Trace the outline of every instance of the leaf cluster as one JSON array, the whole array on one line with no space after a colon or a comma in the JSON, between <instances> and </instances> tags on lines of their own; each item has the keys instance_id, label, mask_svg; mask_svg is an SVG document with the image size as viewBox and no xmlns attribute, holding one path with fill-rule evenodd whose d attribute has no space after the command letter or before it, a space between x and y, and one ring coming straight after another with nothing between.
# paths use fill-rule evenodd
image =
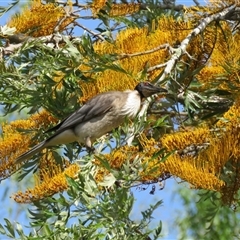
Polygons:
<instances>
[{"instance_id":1,"label":"leaf cluster","mask_svg":"<svg viewBox=\"0 0 240 240\"><path fill-rule=\"evenodd\" d=\"M148 34L155 31L159 19L170 16L184 23L183 12L172 9L165 10L159 7L161 1L146 0L139 12L130 16L110 18L109 14L112 2L108 1L105 9L100 10L98 17L100 24L96 29L96 34L88 30L88 33L78 38L69 38L63 35L64 41L54 45L51 41L48 45L40 39L36 39L24 42L21 47L4 57L0 63L0 100L5 114L20 111L26 107L31 114L43 108L58 118L62 119L79 106L79 98L83 96L80 82L89 83L94 81L96 77L105 71L110 70L123 73L131 77L134 77L115 61L119 59L117 54L99 53L95 51L93 45L98 36L110 43L114 44L114 34L119 30L134 26L139 28L148 27ZM80 163L81 171L75 180L67 177L69 187L68 191L34 203L33 209L29 210L31 221L31 230L29 235L25 234L22 225L18 223L14 226L9 220L5 219L5 225L0 225L0 232L11 238L36 239L149 239L149 235L157 240L161 233L161 221L155 230L149 229L149 224L152 219L152 213L163 203L159 201L142 213L142 218L138 222L131 220L131 214L134 202L134 197L130 189L131 184L138 180L140 165L136 157L132 163L127 160L120 171L112 170L108 162L103 159L98 159L101 163L111 174L100 184L94 179L98 171L89 158L84 158L86 162ZM178 55L182 56L166 75L164 70L153 74L155 83L165 84L169 91L165 101L155 101L148 113L156 113L155 119L146 123L143 128L143 122L134 122L134 135L143 130L148 123L150 131L146 131L148 138L161 136L163 128L167 133L183 126L201 126L205 119L215 120L233 104L235 96L227 91L221 91L216 83L206 89L198 76L202 69L207 66L215 45L215 36L211 38L210 29L214 26L210 24L208 31L197 39L188 50L192 55L191 57L187 51L183 54L178 48L180 41L177 36L174 45L164 61L168 63ZM207 219L208 224L215 221L215 217L220 208L213 206L202 219ZM148 71L149 62L145 62L146 69L138 73L141 81L152 75ZM196 227L200 226L190 217L182 229L187 229L193 221ZM10 8L16 5L19 1L13 1L9 8L0 8L0 14L7 12ZM71 147L67 147L67 155L72 159ZM118 137L117 146L121 145L121 134L117 133ZM120 187L115 183L121 180L126 181ZM163 152L159 151L153 158L154 161ZM6 42L3 37L1 46L5 46ZM122 127L123 131L129 132L129 128ZM165 113L169 113L169 117L161 117ZM192 216L196 217L195 212L189 211ZM232 68L227 68L230 76ZM214 238L220 237L216 232ZM158 81L164 75L164 80ZM230 89L236 89L233 84ZM139 57L145 53L138 53ZM198 47L194 49L195 42ZM107 78L104 83L109 83ZM207 199L212 197L207 194ZM213 199L218 201L218 197ZM204 212L204 207L200 210Z\"/></svg>"},{"instance_id":2,"label":"leaf cluster","mask_svg":"<svg viewBox=\"0 0 240 240\"><path fill-rule=\"evenodd\" d=\"M79 174L77 179L67 178L69 188L67 192L63 194L45 199L43 201L35 202L29 213L31 220L31 231L29 235L24 233L23 226L17 222L15 226L5 218L5 225L0 225L0 229L1 233L11 238L15 238L18 236L22 239L88 239L146 239L151 235L155 236L151 239L158 239L161 233L161 221L155 230L149 228L149 223L152 219L152 213L162 204L162 200L157 202L141 213L142 217L139 221L135 221L131 220L131 215L134 202L134 197L129 188L123 187L117 187L117 185L111 185L111 188L100 189L94 177L98 169L92 163L88 157L81 162L82 170ZM128 180L133 182L133 179Z\"/></svg>"},{"instance_id":3,"label":"leaf cluster","mask_svg":"<svg viewBox=\"0 0 240 240\"><path fill-rule=\"evenodd\" d=\"M175 223L179 225L180 235L179 239L185 239L190 237L196 239L202 239L200 238L209 239L239 239L239 210L235 210L230 208L226 206L221 206L219 200L220 194L202 190L197 194L191 190L185 189L178 189L177 192L179 193L184 205L185 214L179 213Z\"/></svg>"}]
</instances>

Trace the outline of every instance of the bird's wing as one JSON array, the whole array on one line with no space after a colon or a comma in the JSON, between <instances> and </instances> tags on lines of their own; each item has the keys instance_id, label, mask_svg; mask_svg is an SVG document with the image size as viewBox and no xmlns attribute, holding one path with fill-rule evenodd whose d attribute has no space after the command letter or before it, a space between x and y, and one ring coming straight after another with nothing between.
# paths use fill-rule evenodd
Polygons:
<instances>
[{"instance_id":1,"label":"bird's wing","mask_svg":"<svg viewBox=\"0 0 240 240\"><path fill-rule=\"evenodd\" d=\"M88 121L109 111L110 111L113 106L119 98L119 92L115 91L117 92L108 92L100 94L96 96L91 99L84 105L80 108L74 112L58 124L52 128L47 131L47 132L51 131L62 132L63 130L71 128L81 123Z\"/></svg>"}]
</instances>

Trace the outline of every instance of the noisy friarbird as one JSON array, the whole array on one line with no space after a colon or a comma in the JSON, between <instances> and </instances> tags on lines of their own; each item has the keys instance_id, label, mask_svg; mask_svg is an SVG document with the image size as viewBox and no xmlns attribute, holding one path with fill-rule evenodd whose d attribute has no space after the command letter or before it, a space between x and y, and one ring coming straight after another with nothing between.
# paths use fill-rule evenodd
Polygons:
<instances>
[{"instance_id":1,"label":"noisy friarbird","mask_svg":"<svg viewBox=\"0 0 240 240\"><path fill-rule=\"evenodd\" d=\"M81 107L54 127L47 131L56 131L53 135L35 146L30 150L17 158L15 162L19 163L28 159L45 148L62 144L66 144L77 141L77 142L85 144L86 148L92 149L92 144L96 139L113 130L123 123L126 118L134 119L138 113L141 107L141 101L146 98L154 94L167 92L167 90L156 86L148 82L141 82L136 86L134 90L120 91L111 91L99 94L95 96L88 101Z\"/></svg>"}]
</instances>

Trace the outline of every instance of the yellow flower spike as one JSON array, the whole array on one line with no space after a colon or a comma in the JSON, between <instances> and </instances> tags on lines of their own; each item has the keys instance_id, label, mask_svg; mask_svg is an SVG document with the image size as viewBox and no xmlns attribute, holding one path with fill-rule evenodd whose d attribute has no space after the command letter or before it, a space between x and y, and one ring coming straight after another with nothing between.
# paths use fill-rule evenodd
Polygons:
<instances>
[{"instance_id":1,"label":"yellow flower spike","mask_svg":"<svg viewBox=\"0 0 240 240\"><path fill-rule=\"evenodd\" d=\"M182 156L177 153L171 155L163 162L160 161L161 157L152 158L153 155L160 150L159 144L157 143L155 139L149 139L143 134L139 135L139 140L143 149L140 153L137 147L133 147L125 146L115 150L112 153L104 155L109 162L110 166L115 169L120 169L127 160L132 160L137 156L142 159L142 164L148 166L143 171L139 173L142 182L157 180L163 173L168 172L172 175L180 178L188 183L195 188L202 189L206 189L216 191L220 191L225 186L225 182L220 179L219 178L222 168L228 159L228 156L230 145L223 144L223 142L210 136L209 131L203 128L204 129L195 129L196 138L195 141L192 132L186 133L180 132L174 143L177 146L185 147L189 144L198 143L203 143L210 139L211 143L209 148L199 152L195 157L186 155ZM105 169L100 167L100 170L97 175L96 180L101 182L109 172ZM163 140L164 145L165 144L173 142L171 137L170 140ZM185 143L179 145L177 141L182 141ZM220 148L223 153L219 156ZM187 139L180 138L180 135ZM96 160L96 164L99 165L99 164ZM222 149L225 147L224 152Z\"/></svg>"},{"instance_id":2,"label":"yellow flower spike","mask_svg":"<svg viewBox=\"0 0 240 240\"><path fill-rule=\"evenodd\" d=\"M219 122L215 125L221 127L223 126L226 126L231 123L233 125L238 124L240 121L239 117L240 111L240 98L238 98L235 102L233 106L226 112L225 112L223 116L223 120L217 121Z\"/></svg>"},{"instance_id":3,"label":"yellow flower spike","mask_svg":"<svg viewBox=\"0 0 240 240\"><path fill-rule=\"evenodd\" d=\"M114 17L119 16L123 16L137 12L140 10L140 4L136 3L126 3L128 4L123 3L119 3L117 4L112 4L111 7L109 14L110 16ZM98 16L97 15L102 8L106 5L107 0L94 0L91 6L91 9L94 16Z\"/></svg>"},{"instance_id":4,"label":"yellow flower spike","mask_svg":"<svg viewBox=\"0 0 240 240\"><path fill-rule=\"evenodd\" d=\"M214 81L216 82L218 77L220 77L218 88L221 89L228 90L232 92L237 91L240 86L239 81L239 60L238 47L240 43L240 37L237 35L232 35L231 29L228 23L222 23L221 28L216 30L220 33L218 35L218 39L214 45L214 49L208 62L209 62L208 66L204 67L197 76L200 82L204 84L204 88L207 89L212 86L212 82ZM220 32L224 31L225 35L223 36ZM227 81L221 81L224 77ZM236 86L235 91L232 86L232 85ZM213 27L212 31L216 31ZM198 44L195 45L198 46Z\"/></svg>"},{"instance_id":5,"label":"yellow flower spike","mask_svg":"<svg viewBox=\"0 0 240 240\"><path fill-rule=\"evenodd\" d=\"M203 83L206 84L212 84L213 79L217 78L216 77L224 72L224 68L221 66L213 66L209 67L207 66L203 68L197 76L198 80Z\"/></svg>"},{"instance_id":6,"label":"yellow flower spike","mask_svg":"<svg viewBox=\"0 0 240 240\"><path fill-rule=\"evenodd\" d=\"M182 150L186 148L188 146L193 144L197 144L206 143L210 135L210 132L208 128L197 128L193 130L188 132L177 132L172 134L168 134L162 137L161 142L162 142L162 146L166 148L169 151L178 150Z\"/></svg>"},{"instance_id":7,"label":"yellow flower spike","mask_svg":"<svg viewBox=\"0 0 240 240\"><path fill-rule=\"evenodd\" d=\"M141 180L145 181L143 180L149 179L149 175L146 174L146 172L151 171L152 167L156 167L155 161L158 162L159 164L159 159L154 160L154 161L150 161L150 160L152 156L155 152L159 151L159 147L156 147L156 143L154 139L147 139L147 137L143 134L141 134L139 138L139 142L140 141L143 148L143 151L139 151L138 147L132 146L124 146L120 148L116 149L109 154L105 154L103 158L107 159L111 167L112 168L116 169L120 169L125 162L128 161L133 161L137 156L142 159L143 165L146 161L148 165L148 168L145 173L142 174L141 179ZM97 175L96 178L97 181L100 181L104 179L104 176L108 175L109 173L106 169L102 168L101 167L101 163L100 165L99 161L95 161L95 164L100 166L100 170ZM159 174L158 171L155 175L155 179Z\"/></svg>"},{"instance_id":8,"label":"yellow flower spike","mask_svg":"<svg viewBox=\"0 0 240 240\"><path fill-rule=\"evenodd\" d=\"M116 149L109 154L104 155L104 156L109 162L111 167L115 169L119 169L124 163L124 162L130 158L133 160L136 156L137 153L138 155L138 148L133 146L123 146L123 147Z\"/></svg>"},{"instance_id":9,"label":"yellow flower spike","mask_svg":"<svg viewBox=\"0 0 240 240\"><path fill-rule=\"evenodd\" d=\"M215 140L211 136L207 128L202 128L189 132L181 132L169 135L162 139L162 143L164 147L170 150L177 149L175 150L183 149L192 144L206 143L211 138L211 143L209 149L203 151L198 154L197 157L186 156L182 157L177 153L169 156L166 161L162 163L157 159L151 159L151 157L157 149L155 141L146 139L147 137L141 136L143 146L147 156L143 162L147 162L148 166L144 173L141 172L142 180L150 180L157 179L163 172L169 172L173 175L181 178L191 184L196 188L200 188L218 191L226 184L215 175L219 176L222 168L228 159L227 156L230 145L224 145L227 153L219 155L219 149L222 149L223 142ZM155 168L155 172L151 170Z\"/></svg>"},{"instance_id":10,"label":"yellow flower spike","mask_svg":"<svg viewBox=\"0 0 240 240\"><path fill-rule=\"evenodd\" d=\"M66 15L65 11L63 7L57 6L52 3L46 4L42 4L41 1L32 1L29 8L28 6L23 9L20 14L14 15L11 19L8 24L9 27L15 27L18 33L23 33L31 36L36 37L44 36L52 34L54 29L57 25L58 21ZM66 26L70 24L74 20L71 18L67 18L59 27L60 31L63 31Z\"/></svg>"},{"instance_id":11,"label":"yellow flower spike","mask_svg":"<svg viewBox=\"0 0 240 240\"><path fill-rule=\"evenodd\" d=\"M92 82L84 82L80 81L80 83L79 83L82 94L80 98L79 97L79 102L84 103L88 100L100 93L100 92L95 83L94 84L95 80L92 84Z\"/></svg>"},{"instance_id":12,"label":"yellow flower spike","mask_svg":"<svg viewBox=\"0 0 240 240\"><path fill-rule=\"evenodd\" d=\"M28 150L29 146L32 142L33 133L27 134L20 133L18 130L20 129L27 130L32 130L36 129L40 127L46 127L52 122L56 122L56 119L51 116L47 111L43 111L40 113L32 115L29 119L23 120L16 120L8 124L3 124L2 127L3 132L3 136L0 140L0 155L1 159L0 164L0 179L4 179L10 176L20 167L15 165L15 159L20 155Z\"/></svg>"},{"instance_id":13,"label":"yellow flower spike","mask_svg":"<svg viewBox=\"0 0 240 240\"><path fill-rule=\"evenodd\" d=\"M144 150L147 154L149 156L153 155L158 149L159 151L159 147L158 147L156 142L154 138L150 138L149 140L145 134L140 134L139 139L139 140L141 144L144 148Z\"/></svg>"},{"instance_id":14,"label":"yellow flower spike","mask_svg":"<svg viewBox=\"0 0 240 240\"><path fill-rule=\"evenodd\" d=\"M240 126L239 128L240 120L240 99L237 99L232 107L225 113L224 112L223 118L219 120L216 124L217 128L221 129L221 133L222 135L220 140L219 138L219 142L218 153L216 148L215 158L220 159L222 166L226 165L227 169L225 169L223 177L226 177L227 181L225 186L221 190L223 203L229 205L234 204L234 202L239 200L238 195L237 195L240 188L240 170L239 166L240 158L239 159L240 153L239 145L240 139Z\"/></svg>"},{"instance_id":15,"label":"yellow flower spike","mask_svg":"<svg viewBox=\"0 0 240 240\"><path fill-rule=\"evenodd\" d=\"M22 137L21 134L17 133L9 133L4 140L0 139L0 154L1 158L0 165L0 179L5 179L7 178L18 169L14 164L14 160L23 152L29 148L25 146L30 144L30 137Z\"/></svg>"},{"instance_id":16,"label":"yellow flower spike","mask_svg":"<svg viewBox=\"0 0 240 240\"><path fill-rule=\"evenodd\" d=\"M145 182L146 181L152 181L158 179L160 175L164 172L164 166L159 160L159 158L153 159L150 157L143 157L142 164L147 164L147 168L142 171L141 171L139 175L140 175L141 181Z\"/></svg>"},{"instance_id":17,"label":"yellow flower spike","mask_svg":"<svg viewBox=\"0 0 240 240\"><path fill-rule=\"evenodd\" d=\"M194 158L190 157L186 157L182 160L179 155L175 154L168 158L166 162L163 163L163 168L164 170L169 172L173 175L181 178L181 179L186 181L194 186L195 188L212 190L216 191L220 191L221 189L225 184L222 180L218 179L214 174L208 171L208 169L197 167Z\"/></svg>"},{"instance_id":18,"label":"yellow flower spike","mask_svg":"<svg viewBox=\"0 0 240 240\"><path fill-rule=\"evenodd\" d=\"M106 176L110 173L104 168L99 168L97 173L95 177L96 182L103 182L105 176Z\"/></svg>"},{"instance_id":19,"label":"yellow flower spike","mask_svg":"<svg viewBox=\"0 0 240 240\"><path fill-rule=\"evenodd\" d=\"M112 4L112 9L111 7L110 13L109 15L113 17L116 16L124 16L130 14L132 14L139 11L140 9L140 4L138 3L131 3L123 4L125 3L121 3L117 4Z\"/></svg>"},{"instance_id":20,"label":"yellow flower spike","mask_svg":"<svg viewBox=\"0 0 240 240\"><path fill-rule=\"evenodd\" d=\"M240 137L240 133L239 128L240 120L239 115L240 117L240 99L237 99L234 105L224 114L222 119L217 122L216 127L222 129L223 134L223 143L227 143L231 146L229 146L231 155L235 158L239 158L238 157L240 153L239 145Z\"/></svg>"},{"instance_id":21,"label":"yellow flower spike","mask_svg":"<svg viewBox=\"0 0 240 240\"><path fill-rule=\"evenodd\" d=\"M39 126L44 127L44 128L49 126L50 123L57 123L58 121L58 119L57 119L50 114L50 113L45 110L44 110L39 113L32 115L29 120L32 121L34 121L35 125L34 128L38 128Z\"/></svg>"},{"instance_id":22,"label":"yellow flower spike","mask_svg":"<svg viewBox=\"0 0 240 240\"><path fill-rule=\"evenodd\" d=\"M108 154L104 154L104 158L108 161L112 169L120 169L124 163L125 162L128 160L130 161L134 159L137 156L135 155L139 155L138 148L133 146L123 146L123 147L113 150L112 152ZM110 172L103 167L102 168L100 161L96 159L94 162L95 165L99 166L99 168L95 178L97 182L99 182L103 181L104 177L108 175L109 173Z\"/></svg>"},{"instance_id":23,"label":"yellow flower spike","mask_svg":"<svg viewBox=\"0 0 240 240\"><path fill-rule=\"evenodd\" d=\"M79 84L82 89L83 95L80 101L85 101L94 95L111 90L123 90L135 87L136 84L142 71L147 65L152 66L168 61L169 53L166 49L163 49L146 54L125 58L121 58L121 54L128 54L145 52L147 50L151 50L167 42L171 45L175 45L175 36L178 35L180 42L186 35L190 28L191 30L190 24L183 21L177 21L170 17L162 17L156 25L155 31L149 32L148 28L129 28L123 31L120 31L116 36L115 43L103 42L96 42L93 47L95 52L99 54L120 54L115 63L131 74L128 75L119 71L107 70L95 74L91 74L92 79L98 79L91 83L84 84L81 80ZM161 69L157 69L149 73L149 80L153 79L160 73ZM79 69L84 72L88 69L87 60L86 60L85 64L80 64ZM84 74L89 78L89 73L87 72ZM87 89L93 89L95 92L90 91ZM193 48L194 53L197 52ZM160 58L162 62L158 62ZM98 3L103 2L95 1Z\"/></svg>"},{"instance_id":24,"label":"yellow flower spike","mask_svg":"<svg viewBox=\"0 0 240 240\"><path fill-rule=\"evenodd\" d=\"M50 151L52 150L44 149L43 152L43 154L40 160L38 170L38 176L41 181L44 179L44 176L46 172L47 172L49 176L53 176L61 172L63 171L61 170L68 167L71 165L69 161L65 159L62 165L57 164L52 152Z\"/></svg>"},{"instance_id":25,"label":"yellow flower spike","mask_svg":"<svg viewBox=\"0 0 240 240\"><path fill-rule=\"evenodd\" d=\"M94 16L96 16L96 15L99 11L100 10L104 7L107 1L108 0L94 0L91 6L92 11Z\"/></svg>"},{"instance_id":26,"label":"yellow flower spike","mask_svg":"<svg viewBox=\"0 0 240 240\"><path fill-rule=\"evenodd\" d=\"M11 197L17 202L20 203L28 203L42 199L63 191L67 189L68 188L68 184L66 178L66 176L73 178L75 178L77 175L80 169L79 165L75 164L72 164L63 171L61 169L59 165L58 170L56 167L55 169L55 173L56 173L53 177L51 172L50 174L49 171L43 171L42 173L43 179L42 181L36 177L36 185L34 188L26 190L25 194L22 192L18 192Z\"/></svg>"}]
</instances>

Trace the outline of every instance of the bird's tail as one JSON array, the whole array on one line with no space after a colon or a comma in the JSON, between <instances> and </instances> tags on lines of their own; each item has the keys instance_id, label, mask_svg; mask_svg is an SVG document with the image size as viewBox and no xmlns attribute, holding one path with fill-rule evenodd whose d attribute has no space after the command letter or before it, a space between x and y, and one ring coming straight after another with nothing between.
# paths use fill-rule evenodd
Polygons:
<instances>
[{"instance_id":1,"label":"bird's tail","mask_svg":"<svg viewBox=\"0 0 240 240\"><path fill-rule=\"evenodd\" d=\"M41 142L35 146L30 150L19 156L15 161L15 163L19 164L28 159L45 148L46 146L46 141L43 141Z\"/></svg>"}]
</instances>

